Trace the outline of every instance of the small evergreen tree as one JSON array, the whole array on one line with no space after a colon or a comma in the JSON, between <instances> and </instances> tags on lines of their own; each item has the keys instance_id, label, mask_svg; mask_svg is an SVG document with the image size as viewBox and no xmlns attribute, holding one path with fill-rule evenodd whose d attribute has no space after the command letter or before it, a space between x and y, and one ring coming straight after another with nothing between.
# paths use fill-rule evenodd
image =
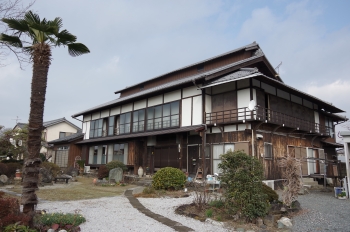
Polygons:
<instances>
[{"instance_id":1,"label":"small evergreen tree","mask_svg":"<svg viewBox=\"0 0 350 232\"><path fill-rule=\"evenodd\" d=\"M267 195L263 193L263 185L262 181L263 177L263 167L257 158L249 156L242 151L237 151L233 152L230 150L221 156L222 161L219 166L223 173L221 180L222 182L227 184L225 195L225 204L230 214L237 215L246 218L248 222L255 218L264 216L268 212L269 206Z\"/></svg>"}]
</instances>

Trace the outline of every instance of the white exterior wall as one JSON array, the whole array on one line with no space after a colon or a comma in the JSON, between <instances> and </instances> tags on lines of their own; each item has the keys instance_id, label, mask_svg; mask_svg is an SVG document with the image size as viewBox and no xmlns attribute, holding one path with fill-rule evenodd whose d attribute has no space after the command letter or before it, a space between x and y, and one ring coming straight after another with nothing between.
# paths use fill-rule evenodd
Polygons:
<instances>
[{"instance_id":1,"label":"white exterior wall","mask_svg":"<svg viewBox=\"0 0 350 232\"><path fill-rule=\"evenodd\" d=\"M83 124L82 133L84 133L84 139L89 139L90 126L90 122L84 122Z\"/></svg>"},{"instance_id":2,"label":"white exterior wall","mask_svg":"<svg viewBox=\"0 0 350 232\"><path fill-rule=\"evenodd\" d=\"M181 98L181 90L177 90L172 92L166 93L164 95L164 103L170 102L178 100L182 99Z\"/></svg>"},{"instance_id":3,"label":"white exterior wall","mask_svg":"<svg viewBox=\"0 0 350 232\"><path fill-rule=\"evenodd\" d=\"M112 108L110 112L110 116L117 115L121 114L120 113L120 106Z\"/></svg>"},{"instance_id":4,"label":"white exterior wall","mask_svg":"<svg viewBox=\"0 0 350 232\"><path fill-rule=\"evenodd\" d=\"M139 101L134 103L134 110L136 110L146 108L146 99Z\"/></svg>"},{"instance_id":5,"label":"white exterior wall","mask_svg":"<svg viewBox=\"0 0 350 232\"><path fill-rule=\"evenodd\" d=\"M202 97L201 95L199 96L193 97L193 101L192 102L193 106L192 117L192 125L198 125L203 123L202 118L203 113L202 112Z\"/></svg>"},{"instance_id":6,"label":"white exterior wall","mask_svg":"<svg viewBox=\"0 0 350 232\"><path fill-rule=\"evenodd\" d=\"M315 122L316 124L320 124L319 117L319 113L315 111L314 110L314 114ZM319 132L319 128L315 128L317 129L316 132Z\"/></svg>"},{"instance_id":7,"label":"white exterior wall","mask_svg":"<svg viewBox=\"0 0 350 232\"><path fill-rule=\"evenodd\" d=\"M47 128L46 139L46 141L51 141L59 138L59 132L66 132L77 133L77 129L74 127L66 123L60 123L55 125L54 125Z\"/></svg>"},{"instance_id":8,"label":"white exterior wall","mask_svg":"<svg viewBox=\"0 0 350 232\"><path fill-rule=\"evenodd\" d=\"M91 114L86 114L88 115L83 115L83 120L84 122L92 120L91 119Z\"/></svg>"},{"instance_id":9,"label":"white exterior wall","mask_svg":"<svg viewBox=\"0 0 350 232\"><path fill-rule=\"evenodd\" d=\"M96 112L92 114L91 120L95 120L100 118L100 112Z\"/></svg>"},{"instance_id":10,"label":"white exterior wall","mask_svg":"<svg viewBox=\"0 0 350 232\"><path fill-rule=\"evenodd\" d=\"M205 112L207 113L211 113L212 111L212 97L209 95L205 95Z\"/></svg>"},{"instance_id":11,"label":"white exterior wall","mask_svg":"<svg viewBox=\"0 0 350 232\"><path fill-rule=\"evenodd\" d=\"M192 96L200 95L201 94L201 90L197 90L197 87L195 86L190 86L192 87L184 88L183 91L183 96L181 97L186 98Z\"/></svg>"},{"instance_id":12,"label":"white exterior wall","mask_svg":"<svg viewBox=\"0 0 350 232\"><path fill-rule=\"evenodd\" d=\"M237 93L237 108L244 108L239 110L238 118L239 120L243 120L244 119L245 111L247 110L246 107L248 107L250 100L250 89L245 89L241 90L238 90ZM246 118L249 119L249 117Z\"/></svg>"},{"instance_id":13,"label":"white exterior wall","mask_svg":"<svg viewBox=\"0 0 350 232\"><path fill-rule=\"evenodd\" d=\"M226 125L228 126L224 126L224 132L228 132L237 131L237 129L236 125Z\"/></svg>"},{"instance_id":14,"label":"white exterior wall","mask_svg":"<svg viewBox=\"0 0 350 232\"><path fill-rule=\"evenodd\" d=\"M93 162L94 147L95 146L91 146L89 149L89 153L88 164L92 164Z\"/></svg>"},{"instance_id":15,"label":"white exterior wall","mask_svg":"<svg viewBox=\"0 0 350 232\"><path fill-rule=\"evenodd\" d=\"M109 117L109 109L101 111L101 118Z\"/></svg>"},{"instance_id":16,"label":"white exterior wall","mask_svg":"<svg viewBox=\"0 0 350 232\"><path fill-rule=\"evenodd\" d=\"M121 109L121 113L124 113L132 111L133 105L133 103L129 103L129 104L122 105Z\"/></svg>"},{"instance_id":17,"label":"white exterior wall","mask_svg":"<svg viewBox=\"0 0 350 232\"><path fill-rule=\"evenodd\" d=\"M182 99L182 110L181 121L182 127L186 126L190 126L191 125L191 121L192 103L192 98Z\"/></svg>"},{"instance_id":18,"label":"white exterior wall","mask_svg":"<svg viewBox=\"0 0 350 232\"><path fill-rule=\"evenodd\" d=\"M159 95L154 97L148 98L148 107L149 107L161 104L163 103L163 96L161 95Z\"/></svg>"}]
</instances>

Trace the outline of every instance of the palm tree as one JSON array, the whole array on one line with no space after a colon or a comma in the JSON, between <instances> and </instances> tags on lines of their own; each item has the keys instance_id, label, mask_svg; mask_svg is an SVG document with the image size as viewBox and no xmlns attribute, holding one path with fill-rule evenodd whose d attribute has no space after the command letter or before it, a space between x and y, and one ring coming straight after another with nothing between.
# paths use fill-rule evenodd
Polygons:
<instances>
[{"instance_id":1,"label":"palm tree","mask_svg":"<svg viewBox=\"0 0 350 232\"><path fill-rule=\"evenodd\" d=\"M24 51L29 53L33 65L33 69L31 89L31 97L27 144L28 152L24 164L24 174L21 204L23 204L23 212L27 214L33 212L38 200L35 192L38 188L38 181L39 167L41 162L39 154L41 146L41 140L43 125L43 116L48 72L51 61L51 47L67 46L69 54L74 57L91 52L84 44L76 43L77 38L66 30L61 30L62 24L62 19L58 17L51 21L44 19L40 20L38 15L30 11L25 14L23 18L18 19L12 18L3 18L2 21L14 32L12 35L0 34L0 42L18 48L22 48ZM22 46L25 44L29 46Z\"/></svg>"}]
</instances>

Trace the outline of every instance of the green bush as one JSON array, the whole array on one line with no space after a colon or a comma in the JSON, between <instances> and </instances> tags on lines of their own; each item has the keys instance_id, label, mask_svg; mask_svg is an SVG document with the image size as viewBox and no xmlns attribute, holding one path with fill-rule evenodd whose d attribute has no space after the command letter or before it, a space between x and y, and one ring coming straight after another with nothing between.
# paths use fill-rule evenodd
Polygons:
<instances>
[{"instance_id":1,"label":"green bush","mask_svg":"<svg viewBox=\"0 0 350 232\"><path fill-rule=\"evenodd\" d=\"M222 208L224 205L224 201L220 199L218 200L213 200L209 202L209 204L211 207Z\"/></svg>"},{"instance_id":2,"label":"green bush","mask_svg":"<svg viewBox=\"0 0 350 232\"><path fill-rule=\"evenodd\" d=\"M262 188L264 194L265 192L266 196L267 194L268 200L270 203L274 201L278 201L279 197L276 191L275 191L271 188L265 184L262 185L263 189Z\"/></svg>"},{"instance_id":3,"label":"green bush","mask_svg":"<svg viewBox=\"0 0 350 232\"><path fill-rule=\"evenodd\" d=\"M263 185L262 181L263 175L263 166L257 158L248 155L241 151L232 152L231 150L221 156L222 160L218 167L224 172L220 180L226 184L225 199L225 205L230 214L243 216L247 221L251 221L256 218L265 216L269 209L269 202L267 196L263 191Z\"/></svg>"},{"instance_id":4,"label":"green bush","mask_svg":"<svg viewBox=\"0 0 350 232\"><path fill-rule=\"evenodd\" d=\"M177 190L183 188L186 181L186 177L184 173L180 170L176 168L168 167L164 167L166 168L162 168L158 171L156 173L153 177L152 185L156 190L160 189L171 190Z\"/></svg>"},{"instance_id":5,"label":"green bush","mask_svg":"<svg viewBox=\"0 0 350 232\"><path fill-rule=\"evenodd\" d=\"M148 186L143 189L143 194L155 194L155 190L153 186Z\"/></svg>"},{"instance_id":6,"label":"green bush","mask_svg":"<svg viewBox=\"0 0 350 232\"><path fill-rule=\"evenodd\" d=\"M44 168L50 171L50 172L53 177L57 177L57 175L61 170L59 166L53 163L49 162L42 162L41 164L41 168Z\"/></svg>"},{"instance_id":7,"label":"green bush","mask_svg":"<svg viewBox=\"0 0 350 232\"><path fill-rule=\"evenodd\" d=\"M126 165L120 161L118 161L114 160L116 161L111 161L106 164L106 166L108 169L109 172L111 169L118 168L118 167L122 169L124 171L128 170L127 169Z\"/></svg>"},{"instance_id":8,"label":"green bush","mask_svg":"<svg viewBox=\"0 0 350 232\"><path fill-rule=\"evenodd\" d=\"M63 213L53 213L49 214L43 214L37 217L35 217L35 221L37 224L46 225L50 226L54 224L65 225L70 225L77 226L85 222L86 220L81 214Z\"/></svg>"}]
</instances>

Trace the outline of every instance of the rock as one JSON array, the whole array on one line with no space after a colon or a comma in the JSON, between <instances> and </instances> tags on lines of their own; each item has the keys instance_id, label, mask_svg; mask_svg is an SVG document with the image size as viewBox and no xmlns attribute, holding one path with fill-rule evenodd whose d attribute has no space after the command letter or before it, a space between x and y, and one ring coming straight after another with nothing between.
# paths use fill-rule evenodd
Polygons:
<instances>
[{"instance_id":1,"label":"rock","mask_svg":"<svg viewBox=\"0 0 350 232\"><path fill-rule=\"evenodd\" d=\"M118 168L111 169L109 172L109 181L110 183L113 179L116 182L120 182L122 179L123 175L123 171L122 169L118 167Z\"/></svg>"},{"instance_id":2,"label":"rock","mask_svg":"<svg viewBox=\"0 0 350 232\"><path fill-rule=\"evenodd\" d=\"M278 226L279 228L283 228L284 227L280 227L280 223L281 224L284 226L289 228L292 227L291 219L290 219L286 217L282 217L281 219L276 222L278 222Z\"/></svg>"},{"instance_id":3,"label":"rock","mask_svg":"<svg viewBox=\"0 0 350 232\"><path fill-rule=\"evenodd\" d=\"M72 176L66 174L62 174L60 177L72 179Z\"/></svg>"},{"instance_id":4,"label":"rock","mask_svg":"<svg viewBox=\"0 0 350 232\"><path fill-rule=\"evenodd\" d=\"M48 229L47 232L55 232L55 230L53 229Z\"/></svg>"},{"instance_id":5,"label":"rock","mask_svg":"<svg viewBox=\"0 0 350 232\"><path fill-rule=\"evenodd\" d=\"M8 181L8 177L5 175L1 175L0 177L0 181L2 184L6 184Z\"/></svg>"},{"instance_id":6,"label":"rock","mask_svg":"<svg viewBox=\"0 0 350 232\"><path fill-rule=\"evenodd\" d=\"M208 217L205 221L205 222L210 223L214 225L221 226L225 225L224 224L223 222L216 221L209 218Z\"/></svg>"}]
</instances>

